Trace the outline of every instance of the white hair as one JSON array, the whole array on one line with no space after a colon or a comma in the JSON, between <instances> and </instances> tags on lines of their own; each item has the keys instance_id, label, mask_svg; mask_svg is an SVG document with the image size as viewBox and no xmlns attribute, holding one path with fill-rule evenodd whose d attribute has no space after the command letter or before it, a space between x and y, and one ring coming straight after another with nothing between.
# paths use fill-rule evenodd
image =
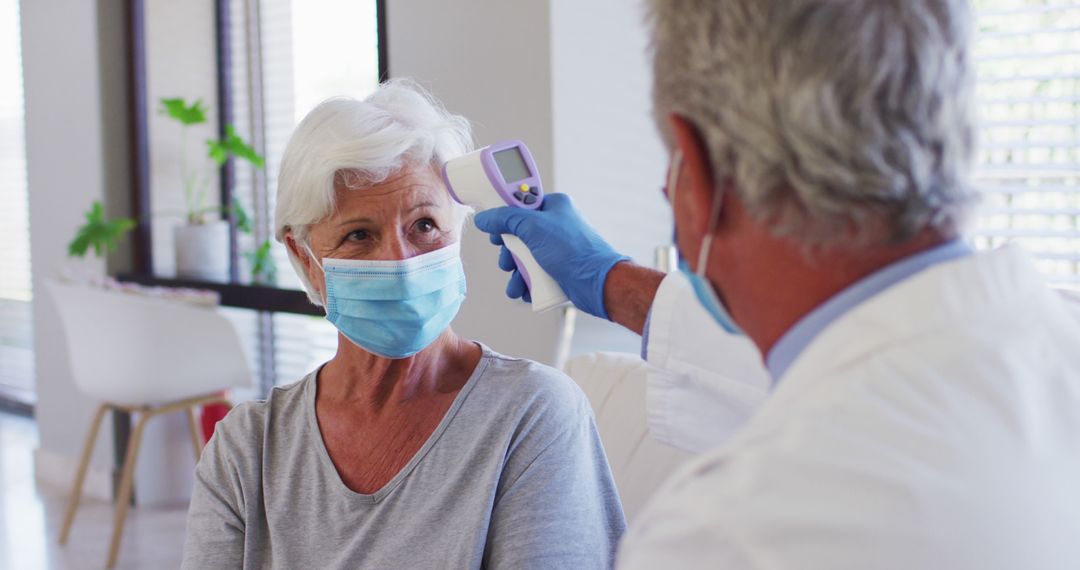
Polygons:
<instances>
[{"instance_id":1,"label":"white hair","mask_svg":"<svg viewBox=\"0 0 1080 570\"><path fill-rule=\"evenodd\" d=\"M968 47L970 18L966 0L650 0L650 22L653 28L654 106L660 130L671 146L666 117L673 113L693 122L706 143L716 180L730 179L751 217L770 226L773 235L790 238L808 248L905 242L927 227L950 233L960 230L978 195L967 180L974 150L973 73Z\"/></svg>"},{"instance_id":2,"label":"white hair","mask_svg":"<svg viewBox=\"0 0 1080 570\"><path fill-rule=\"evenodd\" d=\"M430 166L440 171L444 162L472 151L474 146L469 122L465 118L449 113L440 102L412 80L396 79L380 85L375 92L363 100L340 97L327 100L308 113L293 133L284 152L278 182L275 216L275 235L280 242L289 230L298 242L305 244L309 227L331 215L335 207L335 182L351 189L362 189L382 182L403 169ZM312 302L322 306L322 299L314 290L299 259L290 250L289 257ZM465 222L469 209L452 201L460 226Z\"/></svg>"}]
</instances>

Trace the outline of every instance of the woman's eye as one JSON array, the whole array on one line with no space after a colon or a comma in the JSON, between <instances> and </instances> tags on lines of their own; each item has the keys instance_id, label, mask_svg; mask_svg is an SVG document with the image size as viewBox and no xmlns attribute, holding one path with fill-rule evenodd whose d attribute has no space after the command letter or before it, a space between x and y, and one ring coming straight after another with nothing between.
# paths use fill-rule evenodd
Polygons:
<instances>
[{"instance_id":1,"label":"woman's eye","mask_svg":"<svg viewBox=\"0 0 1080 570\"><path fill-rule=\"evenodd\" d=\"M429 233L435 230L436 228L434 221L429 218L424 218L417 221L414 227L422 233Z\"/></svg>"},{"instance_id":2,"label":"woman's eye","mask_svg":"<svg viewBox=\"0 0 1080 570\"><path fill-rule=\"evenodd\" d=\"M347 239L354 241L362 241L366 240L371 236L367 230L356 230L347 235Z\"/></svg>"}]
</instances>

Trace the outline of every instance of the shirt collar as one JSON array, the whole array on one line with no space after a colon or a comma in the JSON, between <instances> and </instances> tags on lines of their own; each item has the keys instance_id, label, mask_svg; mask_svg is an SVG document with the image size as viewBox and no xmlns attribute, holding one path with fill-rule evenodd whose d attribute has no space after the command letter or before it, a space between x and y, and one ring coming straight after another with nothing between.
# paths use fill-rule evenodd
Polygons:
<instances>
[{"instance_id":1,"label":"shirt collar","mask_svg":"<svg viewBox=\"0 0 1080 570\"><path fill-rule=\"evenodd\" d=\"M893 263L852 284L811 311L786 332L772 348L766 357L766 367L776 384L802 352L829 324L861 303L896 284L934 265L970 255L973 249L961 240L957 239L907 257Z\"/></svg>"}]
</instances>

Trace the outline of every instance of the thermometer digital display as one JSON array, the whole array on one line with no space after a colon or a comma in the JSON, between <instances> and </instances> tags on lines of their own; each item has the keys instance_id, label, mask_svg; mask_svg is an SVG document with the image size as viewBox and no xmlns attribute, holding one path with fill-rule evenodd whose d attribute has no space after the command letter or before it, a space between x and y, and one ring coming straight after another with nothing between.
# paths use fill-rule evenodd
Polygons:
<instances>
[{"instance_id":1,"label":"thermometer digital display","mask_svg":"<svg viewBox=\"0 0 1080 570\"><path fill-rule=\"evenodd\" d=\"M515 147L493 153L493 157L505 183L509 184L529 178L531 174L519 147Z\"/></svg>"}]
</instances>

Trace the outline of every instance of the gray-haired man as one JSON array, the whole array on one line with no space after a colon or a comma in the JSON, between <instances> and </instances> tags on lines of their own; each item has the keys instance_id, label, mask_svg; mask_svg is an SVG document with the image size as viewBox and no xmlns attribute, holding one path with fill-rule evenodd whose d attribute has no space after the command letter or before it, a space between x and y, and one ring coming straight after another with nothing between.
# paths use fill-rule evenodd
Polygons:
<instances>
[{"instance_id":1,"label":"gray-haired man","mask_svg":"<svg viewBox=\"0 0 1080 570\"><path fill-rule=\"evenodd\" d=\"M517 234L578 307L644 334L647 356L657 370L649 379L650 419L657 437L705 453L666 484L629 530L619 560L625 568L1080 568L1080 327L1021 252L1011 249L975 254L962 239L963 222L978 197L966 180L973 152L971 16L964 0L652 0L656 119L673 156L667 193L674 212L683 271L669 277L622 260L579 216L567 198L554 196L542 211L496 210L477 215L477 227L491 234ZM516 272L507 290L513 297L527 293ZM756 350L765 370L747 365Z\"/></svg>"}]
</instances>

